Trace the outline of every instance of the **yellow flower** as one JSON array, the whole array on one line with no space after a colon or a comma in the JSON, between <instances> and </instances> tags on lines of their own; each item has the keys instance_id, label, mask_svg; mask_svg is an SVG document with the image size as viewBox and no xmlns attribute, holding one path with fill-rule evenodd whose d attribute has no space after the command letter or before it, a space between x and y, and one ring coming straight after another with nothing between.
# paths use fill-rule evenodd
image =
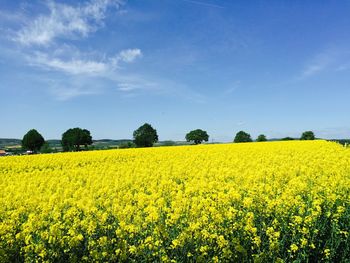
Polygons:
<instances>
[{"instance_id":1,"label":"yellow flower","mask_svg":"<svg viewBox=\"0 0 350 263\"><path fill-rule=\"evenodd\" d=\"M299 248L296 244L292 244L290 247L290 249L292 252L296 252Z\"/></svg>"}]
</instances>

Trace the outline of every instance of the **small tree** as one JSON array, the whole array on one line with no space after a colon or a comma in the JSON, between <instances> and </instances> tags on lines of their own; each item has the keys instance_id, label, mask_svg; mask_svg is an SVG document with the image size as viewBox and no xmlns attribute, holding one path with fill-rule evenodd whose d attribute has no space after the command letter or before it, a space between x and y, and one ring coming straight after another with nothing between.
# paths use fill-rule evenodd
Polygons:
<instances>
[{"instance_id":1,"label":"small tree","mask_svg":"<svg viewBox=\"0 0 350 263\"><path fill-rule=\"evenodd\" d=\"M26 150L34 151L35 152L37 151L44 145L45 141L43 137L37 130L33 129L29 130L24 136L22 140L22 147Z\"/></svg>"},{"instance_id":2,"label":"small tree","mask_svg":"<svg viewBox=\"0 0 350 263\"><path fill-rule=\"evenodd\" d=\"M267 139L265 135L264 134L260 134L257 138L256 141L259 142L267 141Z\"/></svg>"},{"instance_id":3,"label":"small tree","mask_svg":"<svg viewBox=\"0 0 350 263\"><path fill-rule=\"evenodd\" d=\"M77 128L71 128L66 131L66 132L62 134L62 139L61 143L63 147L63 150L66 151L73 150L78 151L80 150L80 146L83 145L87 148L87 146L92 144L92 138L89 131L85 129Z\"/></svg>"},{"instance_id":4,"label":"small tree","mask_svg":"<svg viewBox=\"0 0 350 263\"><path fill-rule=\"evenodd\" d=\"M247 142L252 142L252 138L251 138L250 134L247 133L243 131L239 131L236 135L234 139L235 144L236 143Z\"/></svg>"},{"instance_id":5,"label":"small tree","mask_svg":"<svg viewBox=\"0 0 350 263\"><path fill-rule=\"evenodd\" d=\"M146 123L145 124L141 126L136 130L133 133L134 143L135 143L137 147L152 147L155 142L158 142L158 137L157 132L150 124Z\"/></svg>"},{"instance_id":6,"label":"small tree","mask_svg":"<svg viewBox=\"0 0 350 263\"><path fill-rule=\"evenodd\" d=\"M315 140L315 136L313 132L311 131L307 131L303 132L303 133L300 139L303 140Z\"/></svg>"},{"instance_id":7,"label":"small tree","mask_svg":"<svg viewBox=\"0 0 350 263\"><path fill-rule=\"evenodd\" d=\"M209 136L206 131L204 131L200 129L195 129L197 130L193 130L186 134L186 138L185 136L187 142L194 142L194 144L199 144L205 141L207 142L209 138Z\"/></svg>"}]
</instances>

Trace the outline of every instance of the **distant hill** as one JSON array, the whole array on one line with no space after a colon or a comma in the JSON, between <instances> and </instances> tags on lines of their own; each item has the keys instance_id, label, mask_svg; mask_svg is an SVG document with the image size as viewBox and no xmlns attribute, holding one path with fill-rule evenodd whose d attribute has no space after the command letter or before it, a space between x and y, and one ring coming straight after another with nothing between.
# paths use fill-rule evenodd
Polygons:
<instances>
[{"instance_id":1,"label":"distant hill","mask_svg":"<svg viewBox=\"0 0 350 263\"><path fill-rule=\"evenodd\" d=\"M21 144L21 140L20 139L4 138L0 138L0 145L11 144Z\"/></svg>"},{"instance_id":2,"label":"distant hill","mask_svg":"<svg viewBox=\"0 0 350 263\"><path fill-rule=\"evenodd\" d=\"M0 138L0 149L6 149L6 148L19 146L21 145L21 141L20 139L4 138Z\"/></svg>"}]
</instances>

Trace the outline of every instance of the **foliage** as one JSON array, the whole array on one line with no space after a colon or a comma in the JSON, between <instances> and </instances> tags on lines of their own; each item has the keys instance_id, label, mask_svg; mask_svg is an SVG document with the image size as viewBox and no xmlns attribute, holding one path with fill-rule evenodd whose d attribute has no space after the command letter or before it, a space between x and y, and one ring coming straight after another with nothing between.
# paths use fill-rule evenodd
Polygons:
<instances>
[{"instance_id":1,"label":"foliage","mask_svg":"<svg viewBox=\"0 0 350 263\"><path fill-rule=\"evenodd\" d=\"M130 148L134 148L137 146L132 142L123 142L125 143L121 143L118 148L123 149Z\"/></svg>"},{"instance_id":2,"label":"foliage","mask_svg":"<svg viewBox=\"0 0 350 263\"><path fill-rule=\"evenodd\" d=\"M322 141L293 141L256 144L237 144L171 147L68 153L49 155L18 156L0 159L0 262L218 262L325 262L346 262L350 257L350 241L349 237L350 221L350 150L335 143Z\"/></svg>"},{"instance_id":3,"label":"foliage","mask_svg":"<svg viewBox=\"0 0 350 263\"><path fill-rule=\"evenodd\" d=\"M40 149L40 152L43 153L53 153L54 151L55 150L51 148L49 143L47 142L46 141Z\"/></svg>"},{"instance_id":4,"label":"foliage","mask_svg":"<svg viewBox=\"0 0 350 263\"><path fill-rule=\"evenodd\" d=\"M167 141L162 141L160 146L175 146L176 144L176 142L171 140L165 140Z\"/></svg>"},{"instance_id":5,"label":"foliage","mask_svg":"<svg viewBox=\"0 0 350 263\"><path fill-rule=\"evenodd\" d=\"M209 136L206 131L204 131L200 129L195 129L197 130L193 130L186 134L186 138L185 136L187 142L193 142L195 144L199 144L205 141L207 142L209 138Z\"/></svg>"},{"instance_id":6,"label":"foliage","mask_svg":"<svg viewBox=\"0 0 350 263\"><path fill-rule=\"evenodd\" d=\"M44 145L45 141L43 137L37 130L33 129L29 130L24 136L22 140L22 146L25 150L36 151L37 151Z\"/></svg>"},{"instance_id":7,"label":"foliage","mask_svg":"<svg viewBox=\"0 0 350 263\"><path fill-rule=\"evenodd\" d=\"M295 138L290 137L285 137L280 140L285 141L295 140L293 139Z\"/></svg>"},{"instance_id":8,"label":"foliage","mask_svg":"<svg viewBox=\"0 0 350 263\"><path fill-rule=\"evenodd\" d=\"M85 129L77 128L71 128L66 131L66 132L62 134L62 142L61 140L62 146L64 151L70 151L72 150L79 151L81 146L85 146L86 149L88 147L87 146L92 144L92 138L89 131Z\"/></svg>"},{"instance_id":9,"label":"foliage","mask_svg":"<svg viewBox=\"0 0 350 263\"><path fill-rule=\"evenodd\" d=\"M243 131L239 131L236 135L234 139L235 144L236 143L247 142L252 142L252 138L251 138L250 134L247 133Z\"/></svg>"},{"instance_id":10,"label":"foliage","mask_svg":"<svg viewBox=\"0 0 350 263\"><path fill-rule=\"evenodd\" d=\"M259 142L267 141L267 139L265 135L264 134L260 134L257 138L256 141Z\"/></svg>"},{"instance_id":11,"label":"foliage","mask_svg":"<svg viewBox=\"0 0 350 263\"><path fill-rule=\"evenodd\" d=\"M150 124L146 123L145 124L141 126L136 130L135 130L133 134L134 142L135 143L137 147L152 147L154 143L158 141L158 137L157 132Z\"/></svg>"},{"instance_id":12,"label":"foliage","mask_svg":"<svg viewBox=\"0 0 350 263\"><path fill-rule=\"evenodd\" d=\"M307 131L303 132L303 133L300 139L303 140L315 140L315 136L313 132L311 131Z\"/></svg>"}]
</instances>

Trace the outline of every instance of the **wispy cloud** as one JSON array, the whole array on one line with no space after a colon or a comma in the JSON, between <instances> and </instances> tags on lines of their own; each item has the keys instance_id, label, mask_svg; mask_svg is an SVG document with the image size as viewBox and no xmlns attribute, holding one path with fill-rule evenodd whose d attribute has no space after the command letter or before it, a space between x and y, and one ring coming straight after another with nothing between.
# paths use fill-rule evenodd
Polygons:
<instances>
[{"instance_id":1,"label":"wispy cloud","mask_svg":"<svg viewBox=\"0 0 350 263\"><path fill-rule=\"evenodd\" d=\"M103 25L103 20L108 7L111 6L119 6L122 2L119 0L97 0L88 2L84 5L79 5L75 7L66 4L56 3L53 1L49 1L47 5L50 14L45 15L41 15L33 20L29 25L21 29L17 34L14 40L24 45L47 45L53 42L56 38L65 37L85 37L90 33L95 31Z\"/></svg>"},{"instance_id":2,"label":"wispy cloud","mask_svg":"<svg viewBox=\"0 0 350 263\"><path fill-rule=\"evenodd\" d=\"M30 57L30 64L43 68L42 69L59 71L74 75L79 74L96 74L105 72L108 70L109 66L107 63L89 60L73 59L66 61L59 58L53 58L44 53L37 53L35 57Z\"/></svg>"},{"instance_id":3,"label":"wispy cloud","mask_svg":"<svg viewBox=\"0 0 350 263\"><path fill-rule=\"evenodd\" d=\"M142 53L140 49L126 49L128 50L123 50L119 53L119 57L122 61L127 62L132 62L137 58L142 56Z\"/></svg>"},{"instance_id":4,"label":"wispy cloud","mask_svg":"<svg viewBox=\"0 0 350 263\"><path fill-rule=\"evenodd\" d=\"M136 59L142 56L142 53L140 49L129 49L123 50L117 55L109 58L108 59L104 58L97 59L89 58L89 54L83 54L79 52L71 55L71 58L67 59L67 54L61 54L62 52L57 51L52 54L41 52L35 52L35 55L31 55L27 58L30 64L41 68L45 70L57 71L67 73L65 74L78 75L82 74L85 75L103 75L108 72L114 71L118 66L120 62L128 63L132 63ZM64 55L64 58L57 55L57 54Z\"/></svg>"},{"instance_id":5,"label":"wispy cloud","mask_svg":"<svg viewBox=\"0 0 350 263\"><path fill-rule=\"evenodd\" d=\"M237 80L238 81L234 81L230 87L225 90L224 93L225 95L230 94L231 94L237 90L240 85L241 81Z\"/></svg>"},{"instance_id":6,"label":"wispy cloud","mask_svg":"<svg viewBox=\"0 0 350 263\"><path fill-rule=\"evenodd\" d=\"M201 103L205 101L204 97L185 85L169 79L164 79L158 76L150 76L141 72L131 72L126 65L134 62L143 57L143 52L138 48L129 48L122 50L116 50L112 53L106 54L105 50L95 49L91 51L80 48L78 41L70 41L89 37L99 29L103 27L108 15L108 10L116 10L115 14L118 15L119 7L123 4L121 0L91 0L78 5L58 3L53 0L48 0L45 4L49 12L40 14L30 18L32 22L26 23L13 34L12 41L17 42L18 53L27 64L36 69L36 73L47 88L47 92L57 100L63 101L86 95L94 95L106 92L117 92L123 97L154 94L180 98Z\"/></svg>"},{"instance_id":7,"label":"wispy cloud","mask_svg":"<svg viewBox=\"0 0 350 263\"><path fill-rule=\"evenodd\" d=\"M19 22L23 22L25 19L25 18L22 13L16 12L7 12L3 10L0 10L0 21L15 22L15 23Z\"/></svg>"},{"instance_id":8,"label":"wispy cloud","mask_svg":"<svg viewBox=\"0 0 350 263\"><path fill-rule=\"evenodd\" d=\"M303 78L304 77L307 77L318 73L326 69L332 61L332 57L327 54L322 54L315 58L313 62L306 66L302 73Z\"/></svg>"},{"instance_id":9,"label":"wispy cloud","mask_svg":"<svg viewBox=\"0 0 350 263\"><path fill-rule=\"evenodd\" d=\"M182 1L194 4L203 6L207 7L216 8L220 8L220 9L224 8L223 6L219 5L206 2L202 1L192 0L182 0Z\"/></svg>"},{"instance_id":10,"label":"wispy cloud","mask_svg":"<svg viewBox=\"0 0 350 263\"><path fill-rule=\"evenodd\" d=\"M88 95L94 95L99 94L99 91L91 89L87 89L86 87L82 87L72 86L68 88L61 86L54 86L50 87L50 93L54 96L56 100L61 101L66 101L74 98L77 97Z\"/></svg>"},{"instance_id":11,"label":"wispy cloud","mask_svg":"<svg viewBox=\"0 0 350 263\"><path fill-rule=\"evenodd\" d=\"M335 71L343 71L347 69L349 65L347 61L349 60L350 53L348 49L332 48L334 49L328 49L321 52L317 54L307 63L302 72L300 78L306 78L320 73L328 70Z\"/></svg>"}]
</instances>

